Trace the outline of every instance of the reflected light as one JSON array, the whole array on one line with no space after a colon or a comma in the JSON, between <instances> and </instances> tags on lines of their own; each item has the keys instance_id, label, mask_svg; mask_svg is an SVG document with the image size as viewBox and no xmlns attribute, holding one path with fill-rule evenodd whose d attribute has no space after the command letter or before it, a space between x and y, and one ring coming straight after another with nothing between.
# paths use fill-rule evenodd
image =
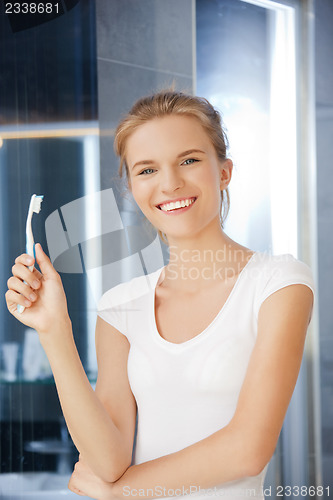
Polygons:
<instances>
[{"instance_id":1,"label":"reflected light","mask_svg":"<svg viewBox=\"0 0 333 500\"><path fill-rule=\"evenodd\" d=\"M290 253L297 257L298 251L298 222L297 149L296 94L295 12L291 9L280 9L275 12L274 27L271 34L271 58L272 62L271 95L270 157L271 199L272 225L274 229L272 245L275 254Z\"/></svg>"},{"instance_id":2,"label":"reflected light","mask_svg":"<svg viewBox=\"0 0 333 500\"><path fill-rule=\"evenodd\" d=\"M90 121L88 122L61 122L50 124L37 123L39 124L22 125L0 126L0 139L27 139L50 138L66 138L90 136L108 136L113 137L115 132L114 128L100 130L98 122L94 121Z\"/></svg>"},{"instance_id":3,"label":"reflected light","mask_svg":"<svg viewBox=\"0 0 333 500\"><path fill-rule=\"evenodd\" d=\"M2 148L3 144L3 140L1 136L0 138L0 148Z\"/></svg>"},{"instance_id":4,"label":"reflected light","mask_svg":"<svg viewBox=\"0 0 333 500\"><path fill-rule=\"evenodd\" d=\"M43 138L70 137L74 137L92 135L99 135L99 128L78 128L76 129L60 129L38 130L29 130L5 131L1 132L2 139L21 139L39 138Z\"/></svg>"}]
</instances>

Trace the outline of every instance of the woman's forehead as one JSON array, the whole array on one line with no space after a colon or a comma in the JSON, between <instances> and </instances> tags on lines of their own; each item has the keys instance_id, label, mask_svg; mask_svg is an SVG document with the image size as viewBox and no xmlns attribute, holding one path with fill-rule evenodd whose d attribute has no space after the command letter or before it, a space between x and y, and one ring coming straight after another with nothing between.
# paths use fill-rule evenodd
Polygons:
<instances>
[{"instance_id":1,"label":"woman's forehead","mask_svg":"<svg viewBox=\"0 0 333 500\"><path fill-rule=\"evenodd\" d=\"M207 147L211 142L209 137L200 122L196 117L185 115L167 115L169 116L155 118L150 120L136 128L134 132L129 136L126 146L126 156L130 157L140 151L146 150L154 152L166 148L169 150L176 150L184 148L184 151L188 149L193 149L201 147Z\"/></svg>"}]
</instances>

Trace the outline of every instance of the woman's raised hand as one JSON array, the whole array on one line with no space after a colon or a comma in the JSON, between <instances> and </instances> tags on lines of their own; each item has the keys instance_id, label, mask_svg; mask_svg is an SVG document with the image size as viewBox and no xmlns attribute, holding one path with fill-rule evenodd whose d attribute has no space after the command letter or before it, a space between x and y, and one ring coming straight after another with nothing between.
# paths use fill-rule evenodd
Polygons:
<instances>
[{"instance_id":1,"label":"woman's raised hand","mask_svg":"<svg viewBox=\"0 0 333 500\"><path fill-rule=\"evenodd\" d=\"M22 323L29 327L33 328L41 334L45 334L49 333L54 329L70 324L66 298L60 277L54 268L48 256L44 253L40 244L35 244L36 260L41 272L34 268L32 272L27 268L34 263L34 259L27 254L23 254L16 258L15 263L12 269L12 275L7 281L8 289L6 293L6 301L9 312ZM18 303L26 308L23 313L18 313L17 308Z\"/></svg>"}]
</instances>

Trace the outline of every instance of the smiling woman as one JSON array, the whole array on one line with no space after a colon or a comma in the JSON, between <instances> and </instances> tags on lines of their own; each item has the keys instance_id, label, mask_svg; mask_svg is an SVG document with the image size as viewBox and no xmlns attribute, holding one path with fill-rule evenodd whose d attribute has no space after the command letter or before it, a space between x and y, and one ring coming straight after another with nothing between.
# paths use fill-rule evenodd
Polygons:
<instances>
[{"instance_id":1,"label":"smiling woman","mask_svg":"<svg viewBox=\"0 0 333 500\"><path fill-rule=\"evenodd\" d=\"M225 133L222 127L220 114L210 104L206 99L191 96L180 93L167 92L163 92L152 97L147 97L140 100L133 107L132 112L119 124L115 138L115 150L120 159L119 175L122 175L123 167L125 167L128 180L131 182L129 168L126 159L127 138L141 125L152 119L166 117L171 115L186 118L192 117L197 119L197 125L201 125L209 138L209 146L214 147L216 155L220 161L226 160L227 156L228 141ZM221 219L222 223L227 216L229 208L229 193L227 188L221 191ZM193 149L193 145L189 150L180 149L177 154L177 160L183 159L185 163L196 161L196 158L185 158L195 153L205 154L205 151ZM139 164L151 166L150 159L145 159L139 160Z\"/></svg>"},{"instance_id":2,"label":"smiling woman","mask_svg":"<svg viewBox=\"0 0 333 500\"><path fill-rule=\"evenodd\" d=\"M220 160L212 143L198 119L190 116L173 114L173 115L156 118L140 126L129 136L126 146L126 163L129 173L129 182L133 196L143 213L159 231L168 235L170 245L175 231L183 235L195 233L200 228L205 231L211 228L209 224L220 225L221 198L231 179L232 161L227 159ZM172 223L168 223L169 216L179 216L185 215ZM200 237L204 238L206 234L202 233ZM150 167L143 169L143 165Z\"/></svg>"},{"instance_id":3,"label":"smiling woman","mask_svg":"<svg viewBox=\"0 0 333 500\"><path fill-rule=\"evenodd\" d=\"M204 99L176 92L166 91L141 99L118 126L115 138L116 150L125 166L130 189L141 211L167 240L170 254L169 264L155 272L118 285L104 294L99 304L96 331L98 377L95 394L86 378L76 350L61 281L41 247L37 247L36 258L41 270L30 273L26 267L29 263L24 255L17 258L6 299L10 312L21 321L37 330L52 367L65 418L74 441L81 454L70 482L70 490L102 500L138 495L143 498L178 497L191 493L203 500L215 494L229 499L264 498L263 485L268 462L273 454L299 371L307 328L311 317L314 287L310 268L290 255L275 256L253 251L228 238L221 223L225 217L229 199L227 193L232 173L232 163L226 153L226 140L217 111ZM35 299L20 316L15 308L31 291L32 279L38 279ZM136 440L134 444L136 416L138 423Z\"/></svg>"}]
</instances>

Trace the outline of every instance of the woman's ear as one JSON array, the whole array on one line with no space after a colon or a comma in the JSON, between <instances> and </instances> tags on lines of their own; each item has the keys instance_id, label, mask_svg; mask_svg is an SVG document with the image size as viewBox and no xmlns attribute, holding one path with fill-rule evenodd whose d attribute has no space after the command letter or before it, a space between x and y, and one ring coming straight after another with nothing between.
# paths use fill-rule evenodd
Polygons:
<instances>
[{"instance_id":1,"label":"woman's ear","mask_svg":"<svg viewBox=\"0 0 333 500\"><path fill-rule=\"evenodd\" d=\"M233 163L231 159L225 159L221 164L220 189L222 190L227 188L231 180L233 167Z\"/></svg>"}]
</instances>

